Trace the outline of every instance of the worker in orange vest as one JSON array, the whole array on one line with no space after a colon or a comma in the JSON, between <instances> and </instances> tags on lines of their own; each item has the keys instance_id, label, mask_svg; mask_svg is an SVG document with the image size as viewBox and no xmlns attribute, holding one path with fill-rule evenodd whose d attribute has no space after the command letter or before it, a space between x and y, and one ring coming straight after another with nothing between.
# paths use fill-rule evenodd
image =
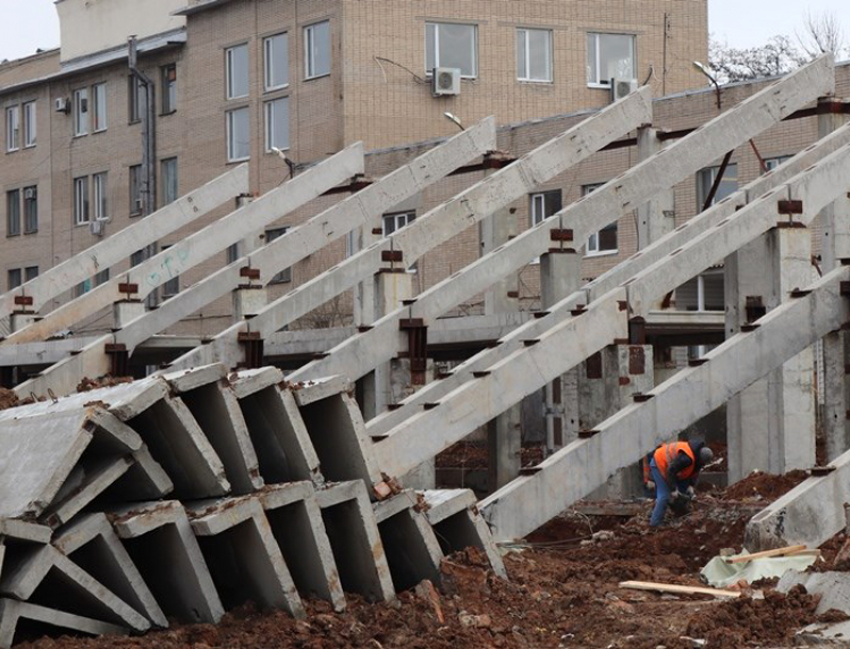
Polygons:
<instances>
[{"instance_id":1,"label":"worker in orange vest","mask_svg":"<svg viewBox=\"0 0 850 649\"><path fill-rule=\"evenodd\" d=\"M650 521L651 528L662 525L668 504L674 503L682 499L691 500L694 496L694 487L700 471L713 460L713 452L701 441L692 440L687 442L676 442L659 446L653 453L649 463L652 480L655 484L656 495L655 504Z\"/></svg>"}]
</instances>

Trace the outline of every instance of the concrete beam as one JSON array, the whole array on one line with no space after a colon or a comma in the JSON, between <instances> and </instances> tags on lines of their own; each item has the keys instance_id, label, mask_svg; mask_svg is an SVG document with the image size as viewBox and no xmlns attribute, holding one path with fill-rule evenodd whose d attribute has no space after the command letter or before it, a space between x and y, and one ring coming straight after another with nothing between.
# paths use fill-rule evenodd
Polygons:
<instances>
[{"instance_id":1,"label":"concrete beam","mask_svg":"<svg viewBox=\"0 0 850 649\"><path fill-rule=\"evenodd\" d=\"M188 623L217 623L225 613L202 553L182 505L174 500L133 506L114 512L110 517L114 528L166 616Z\"/></svg>"},{"instance_id":2,"label":"concrete beam","mask_svg":"<svg viewBox=\"0 0 850 649\"><path fill-rule=\"evenodd\" d=\"M385 552L364 483L360 480L340 483L316 492L316 497L331 546L344 592L358 593L369 601L390 601L396 598Z\"/></svg>"},{"instance_id":3,"label":"concrete beam","mask_svg":"<svg viewBox=\"0 0 850 649\"><path fill-rule=\"evenodd\" d=\"M258 496L263 506L274 536L282 552L298 591L303 598L319 598L331 603L335 611L343 611L346 605L339 574L312 484L308 482L296 482L283 485L268 485Z\"/></svg>"},{"instance_id":4,"label":"concrete beam","mask_svg":"<svg viewBox=\"0 0 850 649\"><path fill-rule=\"evenodd\" d=\"M318 457L292 391L283 386L283 374L276 368L264 368L257 370L247 370L231 375L231 384L244 417L251 440L258 457L260 476L269 484L305 480L310 480L320 484L324 481Z\"/></svg>"},{"instance_id":5,"label":"concrete beam","mask_svg":"<svg viewBox=\"0 0 850 649\"><path fill-rule=\"evenodd\" d=\"M26 307L26 311L41 312L49 301L102 271L111 267L129 257L134 252L188 225L208 212L230 200L249 191L249 168L247 164L242 164L130 226L112 235L69 259L41 272L38 277L7 293L0 296L0 318L22 309L14 304L15 296L25 296L33 299L33 305Z\"/></svg>"},{"instance_id":6,"label":"concrete beam","mask_svg":"<svg viewBox=\"0 0 850 649\"><path fill-rule=\"evenodd\" d=\"M480 505L498 540L523 537L590 492L621 468L637 461L653 448L720 406L733 396L848 320L850 305L841 291L841 283L850 279L850 268L844 267L830 273L807 289L808 293L778 307L760 319L754 330L737 334L704 356L705 363L681 371L643 396L645 400L622 410L598 426L591 437L577 440L541 463L532 474L521 477L482 501Z\"/></svg>"},{"instance_id":7,"label":"concrete beam","mask_svg":"<svg viewBox=\"0 0 850 649\"><path fill-rule=\"evenodd\" d=\"M274 537L260 500L253 496L195 503L186 509L195 534L225 608L230 610L251 601L263 608L276 608L285 610L298 619L305 617L305 612L288 567Z\"/></svg>"},{"instance_id":8,"label":"concrete beam","mask_svg":"<svg viewBox=\"0 0 850 649\"><path fill-rule=\"evenodd\" d=\"M11 599L0 599L0 647L7 649L11 648L15 642L18 623L22 620L52 627L96 636L103 635L124 635L128 633L125 627L107 623L89 618L26 602L22 602Z\"/></svg>"}]
</instances>

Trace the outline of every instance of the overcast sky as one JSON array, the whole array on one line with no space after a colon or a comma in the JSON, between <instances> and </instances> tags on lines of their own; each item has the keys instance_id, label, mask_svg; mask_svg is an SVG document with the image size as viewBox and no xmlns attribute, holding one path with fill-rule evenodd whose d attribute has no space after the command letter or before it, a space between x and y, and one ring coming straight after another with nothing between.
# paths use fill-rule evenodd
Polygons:
<instances>
[{"instance_id":1,"label":"overcast sky","mask_svg":"<svg viewBox=\"0 0 850 649\"><path fill-rule=\"evenodd\" d=\"M710 31L714 37L736 47L748 47L762 44L772 35L785 34L793 37L804 17L806 9L814 13L832 12L842 21L846 39L850 40L850 12L847 0L810 0L804 3L797 0L709 0ZM58 22L52 0L0 0L0 60L18 58L34 53L37 48L47 49L59 45Z\"/></svg>"}]
</instances>

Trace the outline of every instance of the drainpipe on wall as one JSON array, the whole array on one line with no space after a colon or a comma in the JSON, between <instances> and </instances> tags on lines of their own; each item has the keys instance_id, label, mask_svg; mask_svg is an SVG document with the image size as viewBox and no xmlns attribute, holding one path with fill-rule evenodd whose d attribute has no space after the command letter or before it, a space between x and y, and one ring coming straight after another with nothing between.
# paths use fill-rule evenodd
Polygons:
<instances>
[{"instance_id":1,"label":"drainpipe on wall","mask_svg":"<svg viewBox=\"0 0 850 649\"><path fill-rule=\"evenodd\" d=\"M137 67L137 45L135 36L130 36L128 40L128 54L129 68L132 74L145 89L145 105L142 117L142 143L143 147L141 192L143 204L143 215L147 216L155 211L156 201L156 146L155 123L155 87L151 79Z\"/></svg>"}]
</instances>

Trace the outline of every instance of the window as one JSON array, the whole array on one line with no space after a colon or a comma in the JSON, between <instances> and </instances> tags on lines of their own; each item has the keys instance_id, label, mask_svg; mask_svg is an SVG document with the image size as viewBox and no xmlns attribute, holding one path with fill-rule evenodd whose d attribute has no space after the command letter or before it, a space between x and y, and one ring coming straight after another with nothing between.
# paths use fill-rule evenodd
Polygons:
<instances>
[{"instance_id":1,"label":"window","mask_svg":"<svg viewBox=\"0 0 850 649\"><path fill-rule=\"evenodd\" d=\"M517 79L524 81L549 82L553 81L552 68L552 31L541 29L528 29L522 28L517 30Z\"/></svg>"},{"instance_id":2,"label":"window","mask_svg":"<svg viewBox=\"0 0 850 649\"><path fill-rule=\"evenodd\" d=\"M722 270L710 270L693 278L676 289L676 308L680 310L701 312L710 311L725 311L724 290L724 278Z\"/></svg>"},{"instance_id":3,"label":"window","mask_svg":"<svg viewBox=\"0 0 850 649\"><path fill-rule=\"evenodd\" d=\"M768 171L773 171L782 164L792 158L793 156L789 155L785 155L772 158L765 159L765 165Z\"/></svg>"},{"instance_id":4,"label":"window","mask_svg":"<svg viewBox=\"0 0 850 649\"><path fill-rule=\"evenodd\" d=\"M477 74L477 25L445 23L426 23L426 71L429 75L435 67L457 68L461 70L461 76L467 78L475 78Z\"/></svg>"},{"instance_id":5,"label":"window","mask_svg":"<svg viewBox=\"0 0 850 649\"><path fill-rule=\"evenodd\" d=\"M131 217L142 214L144 207L144 202L142 192L142 186L143 182L142 175L142 165L134 165L129 168L129 198L130 202L129 207Z\"/></svg>"},{"instance_id":6,"label":"window","mask_svg":"<svg viewBox=\"0 0 850 649\"><path fill-rule=\"evenodd\" d=\"M89 181L87 176L74 179L74 220L76 225L88 224L90 220L89 203Z\"/></svg>"},{"instance_id":7,"label":"window","mask_svg":"<svg viewBox=\"0 0 850 649\"><path fill-rule=\"evenodd\" d=\"M249 55L247 43L226 50L226 96L227 100L247 97L249 93Z\"/></svg>"},{"instance_id":8,"label":"window","mask_svg":"<svg viewBox=\"0 0 850 649\"><path fill-rule=\"evenodd\" d=\"M92 175L94 206L94 218L100 220L105 220L109 218L108 201L108 174L105 172Z\"/></svg>"},{"instance_id":9,"label":"window","mask_svg":"<svg viewBox=\"0 0 850 649\"><path fill-rule=\"evenodd\" d=\"M16 269L9 269L7 277L8 277L8 291L18 287L22 285L22 272L20 268Z\"/></svg>"},{"instance_id":10,"label":"window","mask_svg":"<svg viewBox=\"0 0 850 649\"><path fill-rule=\"evenodd\" d=\"M610 86L611 79L633 80L637 78L635 48L635 37L631 35L615 34L587 33L587 83L591 86Z\"/></svg>"},{"instance_id":11,"label":"window","mask_svg":"<svg viewBox=\"0 0 850 649\"><path fill-rule=\"evenodd\" d=\"M614 254L618 251L618 224L615 222L603 228L589 237L587 242L585 251L587 256ZM582 192L585 196L591 193L603 185L605 183L598 183L596 184L586 185L582 188Z\"/></svg>"},{"instance_id":12,"label":"window","mask_svg":"<svg viewBox=\"0 0 850 649\"><path fill-rule=\"evenodd\" d=\"M94 285L99 286L109 281L110 277L110 270L107 268L97 273L94 278Z\"/></svg>"},{"instance_id":13,"label":"window","mask_svg":"<svg viewBox=\"0 0 850 649\"><path fill-rule=\"evenodd\" d=\"M174 202L179 198L178 169L177 158L171 158L161 161L162 197L162 205L167 205Z\"/></svg>"},{"instance_id":14,"label":"window","mask_svg":"<svg viewBox=\"0 0 850 649\"><path fill-rule=\"evenodd\" d=\"M16 236L21 234L20 192L19 188L7 192L7 198L6 205L7 209L6 232L6 237Z\"/></svg>"},{"instance_id":15,"label":"window","mask_svg":"<svg viewBox=\"0 0 850 649\"><path fill-rule=\"evenodd\" d=\"M107 113L107 87L106 83L100 83L92 86L93 120L93 131L96 133L106 131L108 126Z\"/></svg>"},{"instance_id":16,"label":"window","mask_svg":"<svg viewBox=\"0 0 850 649\"><path fill-rule=\"evenodd\" d=\"M562 204L561 189L543 192L530 195L530 202L531 226L541 223L544 219L549 217L561 210Z\"/></svg>"},{"instance_id":17,"label":"window","mask_svg":"<svg viewBox=\"0 0 850 649\"><path fill-rule=\"evenodd\" d=\"M23 127L24 135L24 147L27 148L36 146L37 140L37 124L36 101L23 103L23 117L24 123Z\"/></svg>"},{"instance_id":18,"label":"window","mask_svg":"<svg viewBox=\"0 0 850 649\"><path fill-rule=\"evenodd\" d=\"M135 123L140 122L145 111L147 90L140 77L136 76L135 74L131 74L129 78L128 96L129 116L129 123Z\"/></svg>"},{"instance_id":19,"label":"window","mask_svg":"<svg viewBox=\"0 0 850 649\"><path fill-rule=\"evenodd\" d=\"M162 298L165 299L172 297L178 294L180 290L179 279L179 274L174 275L168 259L163 265L167 270L170 278L163 284L161 290ZM162 251L168 250L171 246L163 246Z\"/></svg>"},{"instance_id":20,"label":"window","mask_svg":"<svg viewBox=\"0 0 850 649\"><path fill-rule=\"evenodd\" d=\"M415 212L401 212L403 213L389 214L384 215L382 223L383 227L383 235L387 236L407 225L415 220L416 216Z\"/></svg>"},{"instance_id":21,"label":"window","mask_svg":"<svg viewBox=\"0 0 850 649\"><path fill-rule=\"evenodd\" d=\"M265 103L266 152L269 152L274 147L281 150L285 150L289 148L289 97L285 97L271 101Z\"/></svg>"},{"instance_id":22,"label":"window","mask_svg":"<svg viewBox=\"0 0 850 649\"><path fill-rule=\"evenodd\" d=\"M305 78L310 79L330 74L331 60L330 33L330 21L324 21L304 27L305 63Z\"/></svg>"},{"instance_id":23,"label":"window","mask_svg":"<svg viewBox=\"0 0 850 649\"><path fill-rule=\"evenodd\" d=\"M706 206L706 201L717 178L719 170L719 166L705 168L699 171L697 175L697 210L701 211L705 208L715 204L737 191L738 187L737 176L737 164L732 163L727 166L722 179L713 198L710 205Z\"/></svg>"},{"instance_id":24,"label":"window","mask_svg":"<svg viewBox=\"0 0 850 649\"><path fill-rule=\"evenodd\" d=\"M77 298L91 291L92 287L92 279L87 279L74 287L74 297Z\"/></svg>"},{"instance_id":25,"label":"window","mask_svg":"<svg viewBox=\"0 0 850 649\"><path fill-rule=\"evenodd\" d=\"M29 282L38 277L39 273L39 266L32 266L24 268L24 278L25 282Z\"/></svg>"},{"instance_id":26,"label":"window","mask_svg":"<svg viewBox=\"0 0 850 649\"><path fill-rule=\"evenodd\" d=\"M168 114L176 111L177 105L177 73L176 64L172 64L162 67L161 72L162 114Z\"/></svg>"},{"instance_id":27,"label":"window","mask_svg":"<svg viewBox=\"0 0 850 649\"><path fill-rule=\"evenodd\" d=\"M20 132L20 106L13 106L6 109L6 150L9 152L19 150Z\"/></svg>"},{"instance_id":28,"label":"window","mask_svg":"<svg viewBox=\"0 0 850 649\"><path fill-rule=\"evenodd\" d=\"M274 276L271 281L270 284L287 283L292 282L292 271L291 267L285 269ZM266 240L266 244L268 244L282 236L288 231L289 227L281 227L272 229L266 230L265 234Z\"/></svg>"},{"instance_id":29,"label":"window","mask_svg":"<svg viewBox=\"0 0 850 649\"><path fill-rule=\"evenodd\" d=\"M228 162L244 161L250 158L249 109L246 107L226 112L227 141L227 158Z\"/></svg>"},{"instance_id":30,"label":"window","mask_svg":"<svg viewBox=\"0 0 850 649\"><path fill-rule=\"evenodd\" d=\"M345 240L345 258L350 257L359 251L359 230L355 229L347 233Z\"/></svg>"},{"instance_id":31,"label":"window","mask_svg":"<svg viewBox=\"0 0 850 649\"><path fill-rule=\"evenodd\" d=\"M88 88L82 88L74 91L73 97L74 97L73 109L74 113L74 136L80 136L87 135L89 131L89 117Z\"/></svg>"},{"instance_id":32,"label":"window","mask_svg":"<svg viewBox=\"0 0 850 649\"><path fill-rule=\"evenodd\" d=\"M38 195L36 186L32 186L23 188L24 226L24 234L32 234L38 232Z\"/></svg>"},{"instance_id":33,"label":"window","mask_svg":"<svg viewBox=\"0 0 850 649\"><path fill-rule=\"evenodd\" d=\"M237 261L240 257L240 247L238 242L228 247L226 251L226 257L228 265Z\"/></svg>"},{"instance_id":34,"label":"window","mask_svg":"<svg viewBox=\"0 0 850 649\"><path fill-rule=\"evenodd\" d=\"M288 36L286 32L266 38L263 42L264 60L264 87L266 91L276 90L287 86L289 82L288 75Z\"/></svg>"}]
</instances>

